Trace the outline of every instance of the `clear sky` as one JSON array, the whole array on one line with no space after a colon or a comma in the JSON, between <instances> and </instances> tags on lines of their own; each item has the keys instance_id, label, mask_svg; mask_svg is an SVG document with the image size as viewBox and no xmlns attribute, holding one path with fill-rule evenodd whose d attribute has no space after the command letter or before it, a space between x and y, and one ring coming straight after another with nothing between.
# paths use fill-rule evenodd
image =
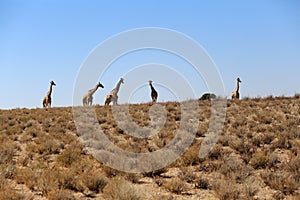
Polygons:
<instances>
[{"instance_id":1,"label":"clear sky","mask_svg":"<svg viewBox=\"0 0 300 200\"><path fill-rule=\"evenodd\" d=\"M300 91L300 0L252 0L240 1L236 0L186 1L167 0L135 1L108 1L44 0L27 1L18 0L0 0L0 109L5 109L21 107L41 107L41 100L48 90L50 81L54 80L57 84L53 91L53 106L71 106L73 102L73 89L76 78L82 64L94 48L108 38L121 32L136 28L151 27L158 27L170 29L180 32L192 38L203 47L217 66L224 83L225 90L229 97L236 84L235 79L239 76L242 80L240 91L242 97L262 97L270 95L278 96L282 95L291 96ZM105 97L114 86L121 76L125 75L138 65L145 63L158 63L167 64L189 77L189 70L180 70L184 63L173 56L151 50L134 56L129 55L118 60L117 64L124 66L121 72L113 68L98 80L106 87L97 91L94 97L94 103L103 104ZM155 81L155 77L149 77L145 76L145 85L137 86L141 88L132 92L131 102L150 102L149 88L146 82L151 78L159 93L159 101L170 101L189 98L178 93L174 94ZM195 92L199 96L207 90L201 78ZM121 88L119 97L121 102L127 102L121 99L130 81L125 79L125 84ZM89 89L94 86L96 82L90 85ZM191 84L197 84L194 79ZM172 80L172 77L165 77Z\"/></svg>"}]
</instances>

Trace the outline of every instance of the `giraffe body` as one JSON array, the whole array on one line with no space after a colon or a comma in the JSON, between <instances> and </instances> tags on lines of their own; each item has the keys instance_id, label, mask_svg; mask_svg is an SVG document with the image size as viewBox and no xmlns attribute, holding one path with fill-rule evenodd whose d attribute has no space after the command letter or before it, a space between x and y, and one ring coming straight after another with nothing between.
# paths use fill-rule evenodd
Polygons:
<instances>
[{"instance_id":1,"label":"giraffe body","mask_svg":"<svg viewBox=\"0 0 300 200\"><path fill-rule=\"evenodd\" d=\"M93 101L93 95L97 90L99 87L104 88L104 86L99 82L95 87L91 89L84 95L82 100L83 102L83 106L91 106Z\"/></svg>"},{"instance_id":2,"label":"giraffe body","mask_svg":"<svg viewBox=\"0 0 300 200\"><path fill-rule=\"evenodd\" d=\"M239 83L243 82L239 79L241 78L237 78L237 84L236 88L232 93L232 97L231 95L232 99L239 99L240 98L239 89Z\"/></svg>"},{"instance_id":3,"label":"giraffe body","mask_svg":"<svg viewBox=\"0 0 300 200\"><path fill-rule=\"evenodd\" d=\"M149 84L151 89L151 93L152 103L156 103L157 102L158 94L154 87L153 88L152 82L153 81L149 80Z\"/></svg>"},{"instance_id":4,"label":"giraffe body","mask_svg":"<svg viewBox=\"0 0 300 200\"><path fill-rule=\"evenodd\" d=\"M106 97L105 101L105 105L109 105L112 101L113 105L117 105L118 97L118 95L117 95L119 91L121 84L125 83L124 82L124 80L125 79L121 78L114 89L112 90L111 91Z\"/></svg>"},{"instance_id":5,"label":"giraffe body","mask_svg":"<svg viewBox=\"0 0 300 200\"><path fill-rule=\"evenodd\" d=\"M53 80L52 82L51 80L50 84L50 88L43 100L42 103L44 108L49 108L51 107L52 99L51 100L52 88L53 86L57 86L56 85Z\"/></svg>"}]
</instances>

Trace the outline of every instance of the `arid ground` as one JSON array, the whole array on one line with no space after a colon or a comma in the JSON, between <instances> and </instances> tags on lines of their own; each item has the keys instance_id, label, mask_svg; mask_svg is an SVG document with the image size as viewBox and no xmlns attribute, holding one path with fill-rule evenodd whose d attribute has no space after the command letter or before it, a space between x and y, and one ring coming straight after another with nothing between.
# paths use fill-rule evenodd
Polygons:
<instances>
[{"instance_id":1,"label":"arid ground","mask_svg":"<svg viewBox=\"0 0 300 200\"><path fill-rule=\"evenodd\" d=\"M149 199L154 200L191 199L288 199L293 200L300 199L300 99L298 95L290 98L276 98L232 100L228 100L226 104L226 118L223 131L217 143L208 155L202 159L198 158L198 153L209 126L211 113L211 102L207 100L199 101L200 120L197 133L192 145L182 156L169 166L151 173L145 173L133 174L121 172L106 166L94 158L80 141L73 119L72 108L30 109L0 110L0 199L6 200L11 199L47 199L51 200L86 199L113 199L128 200ZM167 113L167 120L163 128L154 136L149 139L140 139L127 135L116 123L111 113L111 107L95 106L99 124L109 139L116 145L124 150L138 153L156 151L170 142L178 128L181 117L180 103L172 102L160 103L165 109ZM149 113L150 104L130 105L130 111L132 119L140 126L147 126L150 120Z\"/></svg>"}]
</instances>

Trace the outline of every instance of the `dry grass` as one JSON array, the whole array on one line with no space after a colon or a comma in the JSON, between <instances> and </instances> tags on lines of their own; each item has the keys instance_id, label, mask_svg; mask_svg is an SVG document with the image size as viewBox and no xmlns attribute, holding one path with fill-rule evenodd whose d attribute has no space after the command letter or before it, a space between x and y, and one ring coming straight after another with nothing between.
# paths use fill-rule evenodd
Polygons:
<instances>
[{"instance_id":1,"label":"dry grass","mask_svg":"<svg viewBox=\"0 0 300 200\"><path fill-rule=\"evenodd\" d=\"M72 108L52 108L47 111L40 109L24 109L0 110L0 199L33 199L43 197L49 199L159 199L198 199L196 195L206 192L218 199L264 199L266 195L275 199L298 199L300 195L300 124L299 111L300 99L298 94L293 98L275 97L252 99L248 98L238 101L228 101L224 129L217 143L205 158L200 159L198 155L203 139L207 134L211 113L211 101L199 101L200 120L195 140L183 155L170 165L154 172L141 174L131 174L118 171L102 164L89 154L78 138L78 133L72 118ZM164 107L167 117L166 122L160 131L149 139L140 139L129 135L118 126L111 112L111 107L95 106L98 121L107 137L117 146L127 151L140 153L153 152L165 146L173 140L182 118L181 113L181 104L172 102L159 104ZM143 127L151 124L150 104L130 105L130 116L137 125ZM27 190L19 190L22 185ZM133 131L133 126L127 129ZM93 131L87 128L83 131Z\"/></svg>"},{"instance_id":2,"label":"dry grass","mask_svg":"<svg viewBox=\"0 0 300 200\"><path fill-rule=\"evenodd\" d=\"M104 193L104 198L108 200L113 200L117 199L122 200L139 200L143 199L142 193L131 183L127 181L122 177L115 177L117 178L113 178L108 184L106 188L105 186Z\"/></svg>"},{"instance_id":3,"label":"dry grass","mask_svg":"<svg viewBox=\"0 0 300 200\"><path fill-rule=\"evenodd\" d=\"M177 178L170 179L172 180L167 180L163 185L164 188L173 193L177 194L181 194L187 191L187 187L186 183L179 178L175 177Z\"/></svg>"}]
</instances>

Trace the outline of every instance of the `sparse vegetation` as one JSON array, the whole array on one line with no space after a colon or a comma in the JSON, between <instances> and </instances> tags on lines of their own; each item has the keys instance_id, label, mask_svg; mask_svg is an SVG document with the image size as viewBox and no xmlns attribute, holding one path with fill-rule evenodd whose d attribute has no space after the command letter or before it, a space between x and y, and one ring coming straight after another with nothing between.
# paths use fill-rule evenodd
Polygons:
<instances>
[{"instance_id":1,"label":"sparse vegetation","mask_svg":"<svg viewBox=\"0 0 300 200\"><path fill-rule=\"evenodd\" d=\"M226 118L223 131L217 143L205 158L199 158L198 153L209 126L211 113L211 101L199 101L200 122L193 143L175 162L164 168L152 172L140 174L132 174L118 171L104 165L95 159L85 148L78 137L81 133L77 132L72 116L72 108L33 109L0 110L0 200L9 199L15 200L28 199L125 199L203 199L263 199L267 196L271 199L299 199L300 193L300 124L299 111L300 99L298 94L292 98L282 97L273 97L252 99L246 98L240 101L227 101ZM168 102L159 104L165 108L167 119L163 127L150 139L140 139L129 135L118 126L111 112L111 107L95 106L96 112L100 126L109 140L120 148L130 152L143 153L152 152L164 147L173 140L182 118L181 113L181 108L179 103ZM131 118L139 126L161 126L158 122L151 124L149 104L129 105ZM88 128L81 131L90 132L94 130Z\"/></svg>"}]
</instances>

